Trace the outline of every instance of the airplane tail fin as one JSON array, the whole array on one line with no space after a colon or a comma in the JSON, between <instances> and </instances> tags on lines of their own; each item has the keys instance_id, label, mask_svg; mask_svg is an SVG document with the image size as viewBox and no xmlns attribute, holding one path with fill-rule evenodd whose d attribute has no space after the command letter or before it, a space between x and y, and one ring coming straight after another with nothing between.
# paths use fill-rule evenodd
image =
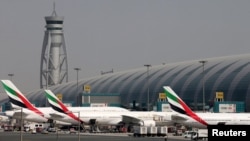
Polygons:
<instances>
[{"instance_id":1,"label":"airplane tail fin","mask_svg":"<svg viewBox=\"0 0 250 141\"><path fill-rule=\"evenodd\" d=\"M206 121L205 121L201 118L187 106L187 105L169 86L164 86L164 91L167 97L167 99L169 103L172 110L178 113L187 115L188 116L201 123L205 125L208 125Z\"/></svg>"},{"instance_id":2,"label":"airplane tail fin","mask_svg":"<svg viewBox=\"0 0 250 141\"><path fill-rule=\"evenodd\" d=\"M59 100L51 90L45 90L45 94L51 107L56 111L67 115L74 119L75 120L80 121L82 124L83 122L84 121L80 120L80 118L75 116L73 112L68 109L62 102L62 101Z\"/></svg>"},{"instance_id":3,"label":"airplane tail fin","mask_svg":"<svg viewBox=\"0 0 250 141\"><path fill-rule=\"evenodd\" d=\"M14 84L9 80L1 80L2 84L2 85L10 100L10 101L12 104L17 106L21 108L25 108L35 112L36 113L40 115L42 115L44 114L40 111L28 101L28 100Z\"/></svg>"},{"instance_id":4,"label":"airplane tail fin","mask_svg":"<svg viewBox=\"0 0 250 141\"><path fill-rule=\"evenodd\" d=\"M56 111L57 111L61 113L66 113L70 112L68 108L58 99L51 90L45 90L45 94L51 107Z\"/></svg>"}]
</instances>

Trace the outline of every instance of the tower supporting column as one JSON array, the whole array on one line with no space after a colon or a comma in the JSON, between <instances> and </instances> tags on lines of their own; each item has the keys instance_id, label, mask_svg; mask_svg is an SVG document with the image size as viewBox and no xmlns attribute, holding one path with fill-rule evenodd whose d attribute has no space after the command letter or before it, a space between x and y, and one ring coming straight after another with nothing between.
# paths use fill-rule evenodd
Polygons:
<instances>
[{"instance_id":1,"label":"tower supporting column","mask_svg":"<svg viewBox=\"0 0 250 141\"><path fill-rule=\"evenodd\" d=\"M65 41L63 31L63 23L64 17L58 16L57 15L55 11L55 4L54 6L54 10L51 16L49 16L45 17L46 24L45 28L46 28L45 32L44 37L41 56L40 73L40 88L49 87L55 85L60 84L65 81L66 82L68 82L68 72L67 55Z\"/></svg>"}]
</instances>

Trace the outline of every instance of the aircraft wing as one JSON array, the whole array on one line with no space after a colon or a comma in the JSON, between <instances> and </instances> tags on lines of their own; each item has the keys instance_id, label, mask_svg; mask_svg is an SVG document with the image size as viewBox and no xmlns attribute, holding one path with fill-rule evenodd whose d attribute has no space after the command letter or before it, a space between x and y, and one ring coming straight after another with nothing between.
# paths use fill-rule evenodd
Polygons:
<instances>
[{"instance_id":1,"label":"aircraft wing","mask_svg":"<svg viewBox=\"0 0 250 141\"><path fill-rule=\"evenodd\" d=\"M126 123L130 123L139 124L143 121L141 119L127 115L122 115L122 121Z\"/></svg>"},{"instance_id":2,"label":"aircraft wing","mask_svg":"<svg viewBox=\"0 0 250 141\"><path fill-rule=\"evenodd\" d=\"M122 115L122 122L135 125L151 126L155 126L156 125L156 121L152 120L154 119L148 120L149 119L145 120L142 119L138 118L137 118L133 116L127 115Z\"/></svg>"}]
</instances>

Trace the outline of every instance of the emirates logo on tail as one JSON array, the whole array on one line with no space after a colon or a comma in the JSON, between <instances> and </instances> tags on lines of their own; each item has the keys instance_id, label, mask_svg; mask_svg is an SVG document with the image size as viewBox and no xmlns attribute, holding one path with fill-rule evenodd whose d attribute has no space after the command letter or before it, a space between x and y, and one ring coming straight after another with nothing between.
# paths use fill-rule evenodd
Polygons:
<instances>
[{"instance_id":1,"label":"emirates logo on tail","mask_svg":"<svg viewBox=\"0 0 250 141\"><path fill-rule=\"evenodd\" d=\"M167 97L167 99L170 105L172 110L181 114L184 114L192 118L197 121L206 126L208 125L206 121L205 121L192 111L180 97L168 86L164 86L164 91Z\"/></svg>"},{"instance_id":2,"label":"emirates logo on tail","mask_svg":"<svg viewBox=\"0 0 250 141\"><path fill-rule=\"evenodd\" d=\"M19 90L10 80L1 80L3 87L9 98L11 103L22 108L25 108L30 110L44 117L44 114L34 106L32 106L34 105L27 100L27 99Z\"/></svg>"}]
</instances>

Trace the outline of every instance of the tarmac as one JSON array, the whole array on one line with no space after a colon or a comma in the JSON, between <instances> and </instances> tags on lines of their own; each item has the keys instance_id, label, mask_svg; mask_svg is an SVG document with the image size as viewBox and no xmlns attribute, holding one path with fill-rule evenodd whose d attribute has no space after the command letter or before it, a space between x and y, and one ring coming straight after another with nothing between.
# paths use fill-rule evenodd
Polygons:
<instances>
[{"instance_id":1,"label":"tarmac","mask_svg":"<svg viewBox=\"0 0 250 141\"><path fill-rule=\"evenodd\" d=\"M191 139L187 139L182 136L172 136L172 134L170 134L166 137L146 137L148 136L142 137L134 137L133 134L129 133L80 133L78 136L78 133L74 134L70 134L61 132L57 134L58 133L49 133L45 134L39 133L34 134L25 132L0 132L0 141L87 141L85 140L92 141L141 141L184 141L189 140Z\"/></svg>"}]
</instances>

